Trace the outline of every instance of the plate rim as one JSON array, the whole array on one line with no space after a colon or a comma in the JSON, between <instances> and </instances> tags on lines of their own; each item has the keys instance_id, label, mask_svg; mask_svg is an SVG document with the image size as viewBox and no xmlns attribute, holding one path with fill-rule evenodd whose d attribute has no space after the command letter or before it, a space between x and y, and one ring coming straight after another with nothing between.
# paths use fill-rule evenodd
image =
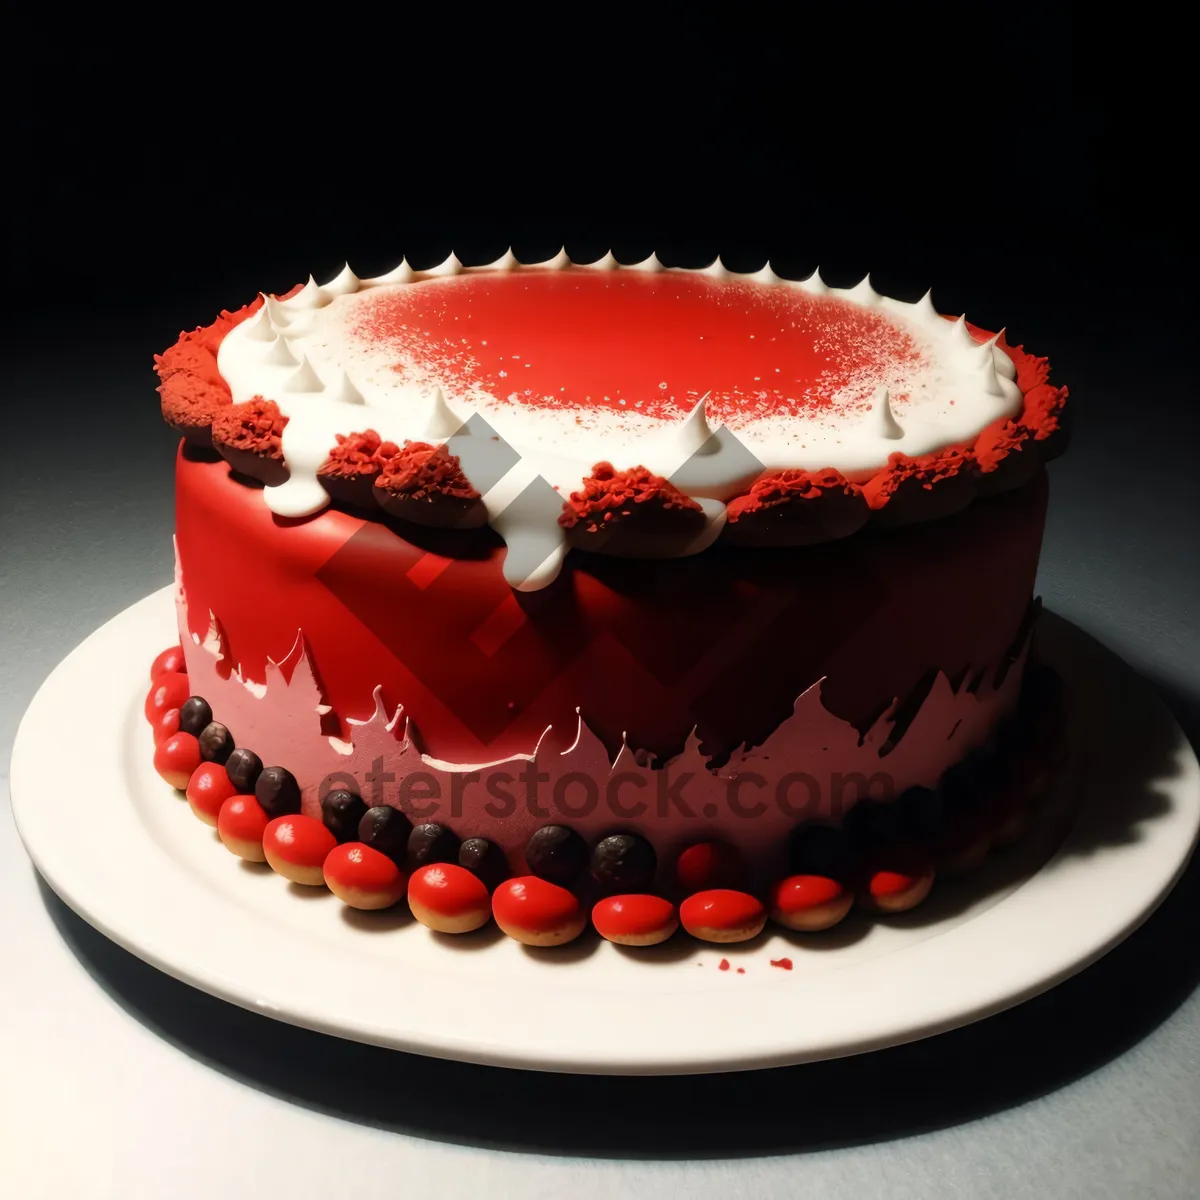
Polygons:
<instances>
[{"instance_id":1,"label":"plate rim","mask_svg":"<svg viewBox=\"0 0 1200 1200\"><path fill-rule=\"evenodd\" d=\"M490 994L488 1012L481 1011L474 988L440 975L416 980L418 992L399 1001L407 1021L367 1019L346 998L396 981L376 958L329 950L329 962L348 969L344 996L332 979L314 979L305 951L295 959L255 956L251 942L227 926L217 937L199 919L214 906L207 886L181 869L167 870L167 856L147 855L137 836L116 845L132 875L138 870L186 908L196 939L168 946L165 906L149 905L131 880L82 855L53 829L65 805L36 802L39 750L62 726L56 707L80 679L96 675L123 692L82 735L82 762L110 753L120 760L145 663L176 635L171 585L136 602L96 629L55 667L29 702L14 739L10 777L12 811L19 835L36 868L68 906L112 941L172 977L239 1006L316 1031L394 1049L486 1065L598 1074L677 1074L756 1069L857 1054L947 1031L1019 1004L1086 968L1136 929L1167 895L1186 867L1200 831L1200 764L1176 721L1150 686L1111 651L1063 618L1045 614L1049 635L1107 670L1124 672L1135 697L1172 738L1177 774L1155 781L1175 804L1167 815L1154 817L1149 836L1107 853L1071 854L1078 828L1102 813L1082 813L1048 861L1003 899L970 919L892 953L805 978L806 1020L825 1013L837 1032L785 1031L790 1012L779 987L678 992L668 985L639 992L604 992L606 1016L583 1031L567 1013L538 1010L535 1032L520 997ZM1086 935L1071 939L1059 912L1040 913L1038 935L1053 931L1062 944L1032 968L1013 938L987 937L1011 926L1047 892L1059 893L1065 879L1077 900L1085 894L1100 902L1084 907ZM925 994L907 1015L881 1013L872 989L855 989L855 982L876 972L886 957L892 987L926 980ZM154 839L141 819L119 767L104 787L126 794L128 812L114 811ZM83 790L66 788L66 812L87 819ZM1117 877L1140 884L1122 905L1106 887ZM531 976L525 1000L563 992ZM932 995L930 976L951 992ZM1008 970L1008 984L998 982L997 967Z\"/></svg>"}]
</instances>

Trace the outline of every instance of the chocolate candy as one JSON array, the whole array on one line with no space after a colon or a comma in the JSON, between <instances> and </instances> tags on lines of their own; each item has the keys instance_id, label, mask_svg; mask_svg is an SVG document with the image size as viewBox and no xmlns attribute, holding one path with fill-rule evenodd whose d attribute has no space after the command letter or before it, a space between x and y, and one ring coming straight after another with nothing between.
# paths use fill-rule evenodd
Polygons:
<instances>
[{"instance_id":1,"label":"chocolate candy","mask_svg":"<svg viewBox=\"0 0 1200 1200\"><path fill-rule=\"evenodd\" d=\"M368 808L360 820L357 831L359 840L369 847L382 853L397 863L402 863L406 858L408 840L412 830L411 823L403 812L390 806L382 805Z\"/></svg>"},{"instance_id":2,"label":"chocolate candy","mask_svg":"<svg viewBox=\"0 0 1200 1200\"><path fill-rule=\"evenodd\" d=\"M946 827L948 819L948 807L945 793L920 786L915 786L906 790L896 801L904 830L920 841L928 842L940 837Z\"/></svg>"},{"instance_id":3,"label":"chocolate candy","mask_svg":"<svg viewBox=\"0 0 1200 1200\"><path fill-rule=\"evenodd\" d=\"M430 822L422 824L413 828L409 836L407 848L407 859L413 867L436 863L452 863L456 860L459 848L458 838L445 826Z\"/></svg>"},{"instance_id":4,"label":"chocolate candy","mask_svg":"<svg viewBox=\"0 0 1200 1200\"><path fill-rule=\"evenodd\" d=\"M207 761L223 764L227 762L234 749L234 741L229 731L223 724L213 721L207 724L198 736L198 741L202 758Z\"/></svg>"},{"instance_id":5,"label":"chocolate candy","mask_svg":"<svg viewBox=\"0 0 1200 1200\"><path fill-rule=\"evenodd\" d=\"M894 802L866 799L858 802L844 816L842 828L855 846L859 848L893 841L901 835L903 827L901 811Z\"/></svg>"},{"instance_id":6,"label":"chocolate candy","mask_svg":"<svg viewBox=\"0 0 1200 1200\"><path fill-rule=\"evenodd\" d=\"M359 795L344 789L337 789L329 792L321 801L322 817L325 825L341 844L359 840L358 826L367 810L366 806Z\"/></svg>"},{"instance_id":7,"label":"chocolate candy","mask_svg":"<svg viewBox=\"0 0 1200 1200\"><path fill-rule=\"evenodd\" d=\"M587 865L589 856L587 844L582 837L570 828L560 825L546 825L534 832L527 843L525 855L529 869L535 876L560 886L568 886L580 875Z\"/></svg>"},{"instance_id":8,"label":"chocolate candy","mask_svg":"<svg viewBox=\"0 0 1200 1200\"><path fill-rule=\"evenodd\" d=\"M464 840L459 848L457 860L458 865L469 871L480 879L491 892L509 875L507 859L497 845L481 837L474 837Z\"/></svg>"},{"instance_id":9,"label":"chocolate candy","mask_svg":"<svg viewBox=\"0 0 1200 1200\"><path fill-rule=\"evenodd\" d=\"M793 833L789 842L788 856L790 872L794 874L817 875L843 881L850 877L854 856L847 837L838 829L831 826L816 824L806 824L798 827Z\"/></svg>"},{"instance_id":10,"label":"chocolate candy","mask_svg":"<svg viewBox=\"0 0 1200 1200\"><path fill-rule=\"evenodd\" d=\"M638 893L648 890L654 878L657 866L656 854L651 844L645 839L634 834L618 833L606 837L599 841L593 849L590 861L590 874L606 893Z\"/></svg>"},{"instance_id":11,"label":"chocolate candy","mask_svg":"<svg viewBox=\"0 0 1200 1200\"><path fill-rule=\"evenodd\" d=\"M187 699L180 708L179 727L182 731L199 736L205 728L213 719L211 707L202 697L192 696Z\"/></svg>"},{"instance_id":12,"label":"chocolate candy","mask_svg":"<svg viewBox=\"0 0 1200 1200\"><path fill-rule=\"evenodd\" d=\"M249 794L254 792L257 780L263 768L261 760L254 752L245 748L235 748L229 756L225 764L227 773L230 779L237 787L240 793Z\"/></svg>"},{"instance_id":13,"label":"chocolate candy","mask_svg":"<svg viewBox=\"0 0 1200 1200\"><path fill-rule=\"evenodd\" d=\"M259 803L270 816L275 817L298 813L301 805L300 789L293 775L284 768L275 766L263 769L255 783L254 792Z\"/></svg>"}]
</instances>

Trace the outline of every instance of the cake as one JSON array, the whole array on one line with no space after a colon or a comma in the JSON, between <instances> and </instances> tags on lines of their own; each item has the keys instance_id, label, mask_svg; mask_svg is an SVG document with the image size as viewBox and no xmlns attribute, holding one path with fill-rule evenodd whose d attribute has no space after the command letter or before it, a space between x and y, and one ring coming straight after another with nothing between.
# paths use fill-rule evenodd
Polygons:
<instances>
[{"instance_id":1,"label":"cake","mask_svg":"<svg viewBox=\"0 0 1200 1200\"><path fill-rule=\"evenodd\" d=\"M145 713L155 727L156 765L234 852L367 908L408 901L424 924L459 933L487 922L535 946L571 941L593 920L609 940L645 946L683 929L708 941L749 939L768 921L805 933L834 924L856 903L881 914L913 906L938 879L965 873L1018 831L1063 755L1061 684L1034 656L1035 580L1047 501L1046 463L1065 448L1066 389L1050 383L1047 361L931 304L880 297L866 280L850 290L758 273L666 268L659 261L519 264L511 253L484 267L465 267L453 256L436 268L360 280L350 270L223 313L155 357L164 419L180 436L176 467L177 646L156 659Z\"/></svg>"}]
</instances>

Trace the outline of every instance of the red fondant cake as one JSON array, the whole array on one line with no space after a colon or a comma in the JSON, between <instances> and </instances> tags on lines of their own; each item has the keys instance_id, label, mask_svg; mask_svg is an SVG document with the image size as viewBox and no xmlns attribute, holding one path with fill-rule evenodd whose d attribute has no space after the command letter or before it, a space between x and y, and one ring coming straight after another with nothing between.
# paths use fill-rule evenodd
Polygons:
<instances>
[{"instance_id":1,"label":"red fondant cake","mask_svg":"<svg viewBox=\"0 0 1200 1200\"><path fill-rule=\"evenodd\" d=\"M769 911L788 929L826 928L851 906L894 912L924 898L938 862L963 863L963 827L986 854L993 825L1011 832L1058 750L1057 688L1044 671L1026 672L1036 614L1033 591L1046 505L1045 461L1063 450L1066 390L1049 384L1047 362L932 307L820 282L643 264L519 264L510 255L484 268L442 267L360 281L350 272L258 301L182 337L157 360L164 417L182 436L177 465L178 610L183 657L161 656L146 715L161 726L160 771L177 786L185 768L205 771L204 819L216 820L225 796L245 796L234 852L255 855L245 831L265 828L267 861L377 908L421 888L421 919L439 929L479 925L475 892L468 921L437 915L436 880L512 881L502 895L514 937L552 944L576 936L593 908L603 936L643 945L670 935L677 901L684 928L711 941L754 937ZM555 920L530 917L529 896L553 899ZM361 864L396 863L385 888ZM322 869L320 826L341 855Z\"/></svg>"}]
</instances>

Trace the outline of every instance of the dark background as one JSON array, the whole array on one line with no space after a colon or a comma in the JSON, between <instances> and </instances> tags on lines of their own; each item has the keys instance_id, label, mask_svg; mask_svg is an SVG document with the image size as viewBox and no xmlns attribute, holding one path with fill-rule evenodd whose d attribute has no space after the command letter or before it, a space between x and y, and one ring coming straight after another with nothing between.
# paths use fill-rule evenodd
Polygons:
<instances>
[{"instance_id":1,"label":"dark background","mask_svg":"<svg viewBox=\"0 0 1200 1200\"><path fill-rule=\"evenodd\" d=\"M427 26L402 9L396 29L320 30L304 41L255 38L241 13L233 30L205 12L176 32L65 45L55 30L17 35L5 74L7 156L11 170L5 301L23 334L120 324L148 350L262 289L282 290L312 272L322 281L348 260L360 275L388 268L403 254L420 267L440 260L452 247L465 262L486 261L511 243L524 258L546 257L565 242L576 256L642 257L653 248L666 262L697 266L720 252L735 269L757 268L769 255L781 274L806 275L818 262L835 284L855 283L869 268L881 290L913 295L933 284L938 305L1052 349L1060 339L1104 332L1181 284L1190 114L1185 77L1170 64L1173 33L1131 13L1117 29L1092 18L1073 27L1068 5L974 9L936 5L852 7L837 19L807 4L724 7L718 21L685 9L673 17L561 8L542 22Z\"/></svg>"}]
</instances>

